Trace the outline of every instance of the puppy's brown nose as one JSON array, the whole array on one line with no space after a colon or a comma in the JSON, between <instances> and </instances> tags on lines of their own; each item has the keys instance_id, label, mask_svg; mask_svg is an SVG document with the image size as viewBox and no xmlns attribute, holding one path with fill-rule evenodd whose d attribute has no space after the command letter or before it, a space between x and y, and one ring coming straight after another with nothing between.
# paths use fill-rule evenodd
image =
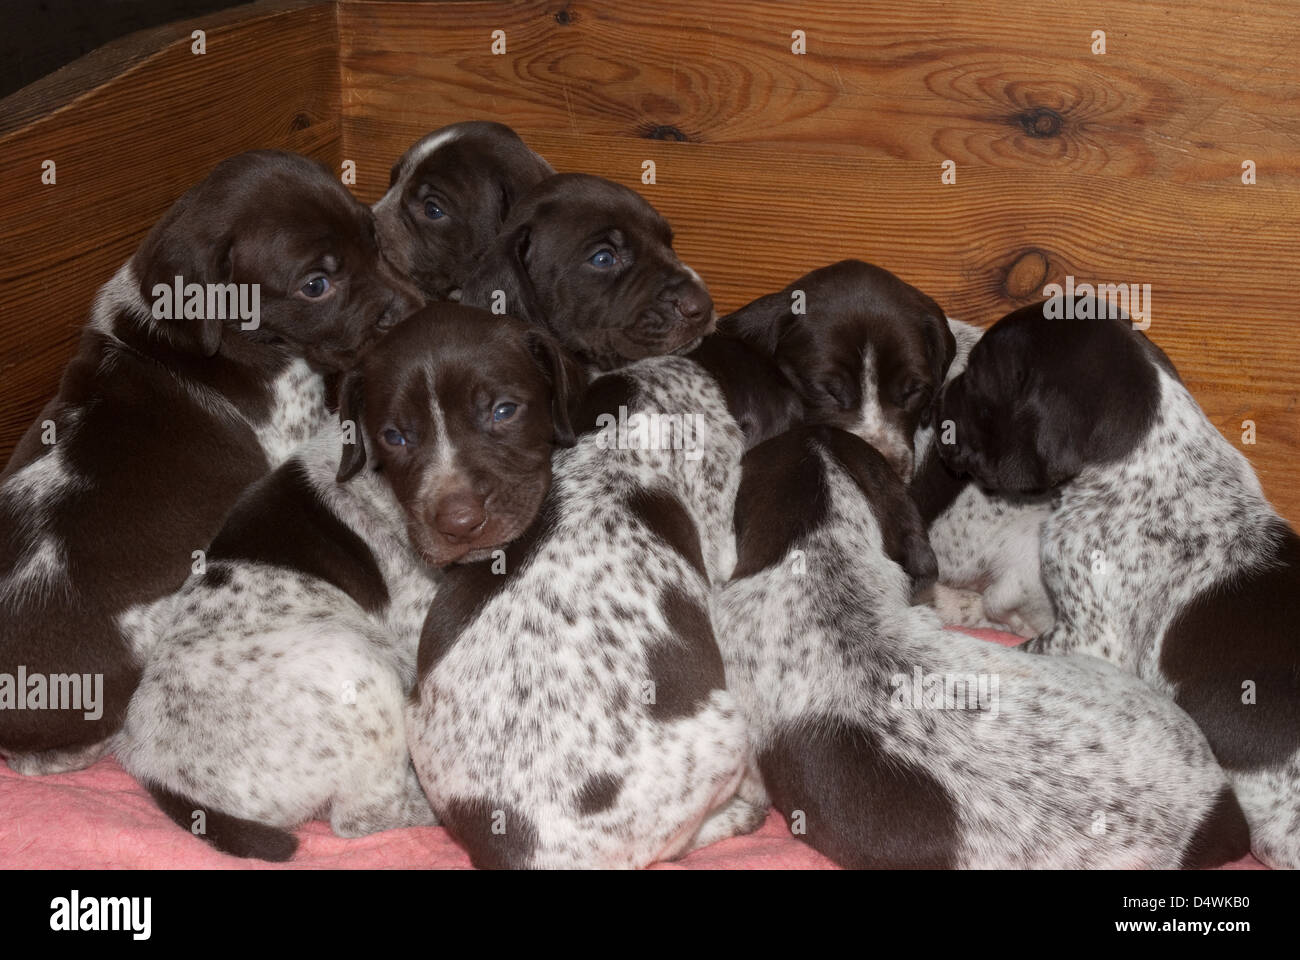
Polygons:
<instances>
[{"instance_id":1,"label":"puppy's brown nose","mask_svg":"<svg viewBox=\"0 0 1300 960\"><path fill-rule=\"evenodd\" d=\"M688 284L678 288L669 297L677 313L688 323L695 324L706 320L712 312L713 304L710 296L701 288L694 284Z\"/></svg>"},{"instance_id":2,"label":"puppy's brown nose","mask_svg":"<svg viewBox=\"0 0 1300 960\"><path fill-rule=\"evenodd\" d=\"M437 506L434 518L434 526L449 541L459 543L472 539L486 519L483 499L469 491L459 491L444 497Z\"/></svg>"}]
</instances>

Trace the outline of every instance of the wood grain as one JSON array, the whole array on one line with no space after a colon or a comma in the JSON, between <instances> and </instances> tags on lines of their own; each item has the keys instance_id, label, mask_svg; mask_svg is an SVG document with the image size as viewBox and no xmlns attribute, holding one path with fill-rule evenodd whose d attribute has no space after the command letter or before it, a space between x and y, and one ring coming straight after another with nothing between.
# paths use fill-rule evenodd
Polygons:
<instances>
[{"instance_id":1,"label":"wood grain","mask_svg":"<svg viewBox=\"0 0 1300 960\"><path fill-rule=\"evenodd\" d=\"M1244 419L1255 420L1259 443L1244 448L1281 511L1300 521L1300 339L1292 335L1291 299L1300 282L1300 79L1293 65L1300 10L1286 0L1202 0L1177 6L1141 0L1028 1L1007 9L975 0L878 4L825 0L800 4L670 0L645 5L544 2L346 2L303 6L291 1L251 8L212 27L206 60L188 53L188 33L131 38L116 59L99 51L44 87L0 102L0 375L4 376L0 455L4 455L53 387L95 289L127 255L162 209L221 157L252 146L287 146L333 162L358 161L357 194L369 202L383 193L392 161L419 135L456 119L493 119L510 124L561 170L590 170L637 188L674 221L680 249L728 310L818 265L851 255L879 262L932 294L953 316L987 324L1067 274L1093 281L1152 284L1153 338L1168 350L1215 424L1238 445ZM60 185L41 189L38 162L49 155L59 161ZM807 31L807 56L789 52L794 29ZM507 31L507 55L489 52L494 29ZM1258 164L1258 184L1240 183L1245 158ZM1095 28L1108 34L1104 57L1089 52ZM956 161L957 184L940 183L942 161ZM657 163L657 184L640 183L641 163Z\"/></svg>"},{"instance_id":2,"label":"wood grain","mask_svg":"<svg viewBox=\"0 0 1300 960\"><path fill-rule=\"evenodd\" d=\"M638 189L674 222L680 251L706 278L721 308L731 309L819 265L852 255L880 263L931 293L954 316L984 324L1039 296L1044 284L1065 279L1151 284L1155 310L1150 336L1166 348L1222 433L1240 447L1244 419L1256 422L1257 444L1243 447L1281 511L1300 520L1300 339L1292 335L1292 292L1300 281L1300 83L1290 65L1300 17L1290 4L1268 2L1251 7L1201 2L1176 9L1153 3L1021 3L1011 18L993 4L709 3L662 0L642 10L591 4L450 3L430 6L349 1L340 7L345 155L359 162L358 194L370 201L383 193L390 164L418 135L466 117L498 120L512 125L559 169L593 171ZM795 26L808 31L809 55L792 56L788 39ZM1106 29L1108 54L1096 58L1088 51L1092 29ZM1260 182L1242 185L1240 160L1256 160ZM507 31L507 56L489 53L493 29ZM939 182L943 159L957 160L957 185ZM640 183L641 163L650 158L657 165L657 184Z\"/></svg>"},{"instance_id":3,"label":"wood grain","mask_svg":"<svg viewBox=\"0 0 1300 960\"><path fill-rule=\"evenodd\" d=\"M128 258L147 231L172 202L222 158L250 148L279 147L306 153L337 167L340 142L336 12L332 4L277 3L243 8L243 16L224 14L124 38L0 102L0 214L0 373L4 402L0 406L0 457L4 458L56 386L61 369L71 355L97 289ZM207 29L206 54L191 53L191 29ZM42 161L56 162L57 184L41 184Z\"/></svg>"}]
</instances>

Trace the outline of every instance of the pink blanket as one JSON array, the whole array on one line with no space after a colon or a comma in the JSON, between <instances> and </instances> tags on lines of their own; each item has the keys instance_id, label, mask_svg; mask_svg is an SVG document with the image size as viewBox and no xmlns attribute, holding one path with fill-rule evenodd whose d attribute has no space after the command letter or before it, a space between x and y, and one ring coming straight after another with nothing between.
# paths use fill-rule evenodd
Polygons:
<instances>
[{"instance_id":1,"label":"pink blanket","mask_svg":"<svg viewBox=\"0 0 1300 960\"><path fill-rule=\"evenodd\" d=\"M348 841L334 836L325 822L313 822L297 831L302 844L293 861L286 864L270 864L223 855L172 823L114 759L108 758L81 772L38 778L21 777L0 762L0 868L204 868L208 869L431 868L469 869L469 859L442 828L403 828ZM834 869L830 861L790 835L780 814L773 810L759 832L713 844L673 863L658 864L655 869ZM1008 645L1018 644L1020 637L971 629L971 634ZM1252 856L1224 869L1263 869Z\"/></svg>"}]
</instances>

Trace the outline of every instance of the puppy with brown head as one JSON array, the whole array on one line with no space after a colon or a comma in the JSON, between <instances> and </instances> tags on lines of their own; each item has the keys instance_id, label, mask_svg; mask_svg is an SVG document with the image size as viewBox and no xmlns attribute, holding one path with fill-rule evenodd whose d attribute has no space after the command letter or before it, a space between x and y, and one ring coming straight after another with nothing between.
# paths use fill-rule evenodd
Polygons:
<instances>
[{"instance_id":1,"label":"puppy with brown head","mask_svg":"<svg viewBox=\"0 0 1300 960\"><path fill-rule=\"evenodd\" d=\"M160 637L128 713L119 755L127 769L148 786L162 808L188 831L194 810L206 811L205 841L234 854L281 860L292 855L297 841L285 831L312 817L327 816L337 835L354 836L392 827L433 823L433 815L410 766L402 720L403 703L414 682L418 639L429 606L455 605L444 593L446 575L428 567L488 555L529 528L551 484L551 449L573 442L570 410L578 401L576 367L544 331L456 304L430 304L388 334L345 379L341 458L339 425L330 425L242 495L207 552L207 571L188 582L158 617Z\"/></svg>"},{"instance_id":2,"label":"puppy with brown head","mask_svg":"<svg viewBox=\"0 0 1300 960\"><path fill-rule=\"evenodd\" d=\"M861 261L845 260L810 272L780 291L760 298L719 321L719 330L746 340L771 356L802 397L808 422L837 427L860 437L877 449L905 482L914 470L913 437L943 380L957 346L942 309L933 299L883 269Z\"/></svg>"},{"instance_id":3,"label":"puppy with brown head","mask_svg":"<svg viewBox=\"0 0 1300 960\"><path fill-rule=\"evenodd\" d=\"M0 478L0 674L102 678L102 694L91 709L0 710L0 750L19 771L38 773L83 766L97 758L118 726L138 677L147 607L179 588L242 490L286 457L326 416L322 375L338 372L382 329L394 324L419 303L419 294L380 257L372 214L320 165L293 154L259 150L228 159L174 204L132 257L100 291L76 356L68 363L58 392L23 438Z\"/></svg>"},{"instance_id":4,"label":"puppy with brown head","mask_svg":"<svg viewBox=\"0 0 1300 960\"><path fill-rule=\"evenodd\" d=\"M716 315L710 295L697 273L681 262L672 248L673 236L669 223L637 193L611 181L585 174L560 174L541 182L515 205L482 263L465 286L463 301L498 310L503 299L505 312L548 329L584 364L604 371L646 357L689 351L715 327Z\"/></svg>"},{"instance_id":5,"label":"puppy with brown head","mask_svg":"<svg viewBox=\"0 0 1300 960\"><path fill-rule=\"evenodd\" d=\"M346 481L368 461L382 471L407 514L412 542L431 566L487 559L493 550L517 537L534 517L549 486L551 445L572 446L574 437L570 411L583 387L582 369L545 331L473 308L429 306L416 321L398 327L343 385L340 416L358 424L358 436L371 438L346 449L338 477ZM441 324L436 350L422 349L427 323Z\"/></svg>"},{"instance_id":6,"label":"puppy with brown head","mask_svg":"<svg viewBox=\"0 0 1300 960\"><path fill-rule=\"evenodd\" d=\"M415 282L429 299L459 299L465 280L479 264L485 249L495 238L512 206L523 193L555 172L543 158L528 148L513 130L499 123L471 121L448 125L423 137L408 149L392 168L388 192L373 206L385 255Z\"/></svg>"}]
</instances>

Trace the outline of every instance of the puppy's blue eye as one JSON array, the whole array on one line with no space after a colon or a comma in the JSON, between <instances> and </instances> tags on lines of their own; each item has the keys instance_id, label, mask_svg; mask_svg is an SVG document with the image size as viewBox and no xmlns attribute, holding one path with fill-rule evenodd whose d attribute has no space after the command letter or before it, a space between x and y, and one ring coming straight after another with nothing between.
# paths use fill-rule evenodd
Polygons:
<instances>
[{"instance_id":1,"label":"puppy's blue eye","mask_svg":"<svg viewBox=\"0 0 1300 960\"><path fill-rule=\"evenodd\" d=\"M444 211L440 208L436 202L430 200L425 203L425 214L430 220L435 220L445 217Z\"/></svg>"},{"instance_id":2,"label":"puppy's blue eye","mask_svg":"<svg viewBox=\"0 0 1300 960\"><path fill-rule=\"evenodd\" d=\"M407 444L407 438L399 431L391 428L384 431L382 435L384 442L391 446L403 446Z\"/></svg>"},{"instance_id":3,"label":"puppy's blue eye","mask_svg":"<svg viewBox=\"0 0 1300 960\"><path fill-rule=\"evenodd\" d=\"M608 268L613 266L616 260L615 254L610 249L602 249L595 254L589 259L589 263L600 268Z\"/></svg>"},{"instance_id":4,"label":"puppy's blue eye","mask_svg":"<svg viewBox=\"0 0 1300 960\"><path fill-rule=\"evenodd\" d=\"M515 414L517 410L517 404L507 402L498 404L493 411L493 422L503 422L512 418Z\"/></svg>"},{"instance_id":5,"label":"puppy's blue eye","mask_svg":"<svg viewBox=\"0 0 1300 960\"><path fill-rule=\"evenodd\" d=\"M318 275L308 280L300 289L305 296L311 299L316 299L321 297L330 289L330 283L328 278L323 275Z\"/></svg>"}]
</instances>

